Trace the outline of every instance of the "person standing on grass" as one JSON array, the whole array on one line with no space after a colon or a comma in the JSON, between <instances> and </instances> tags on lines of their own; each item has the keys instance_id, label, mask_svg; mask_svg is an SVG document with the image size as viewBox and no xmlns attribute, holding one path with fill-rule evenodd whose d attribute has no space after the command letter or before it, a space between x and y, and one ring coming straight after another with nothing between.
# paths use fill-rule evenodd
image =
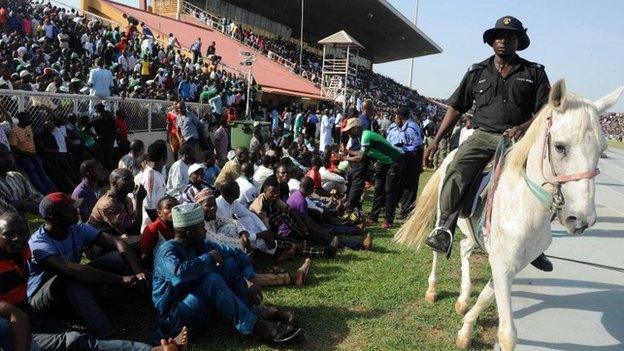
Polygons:
<instances>
[{"instance_id":1,"label":"person standing on grass","mask_svg":"<svg viewBox=\"0 0 624 351\"><path fill-rule=\"evenodd\" d=\"M144 170L135 177L137 185L142 185L147 192L143 205L145 212L143 218L143 226L157 218L157 204L160 199L166 195L166 179L164 175L165 171L164 169L167 159L167 146L165 140L158 140L149 145L147 153L149 159Z\"/></svg>"},{"instance_id":2,"label":"person standing on grass","mask_svg":"<svg viewBox=\"0 0 624 351\"><path fill-rule=\"evenodd\" d=\"M421 169L422 157L422 132L419 125L411 118L408 108L401 108L397 113L394 119L394 123L389 126L386 139L388 143L400 150L402 152L398 158L387 167L385 178L383 195L385 195L385 218L381 228L388 229L393 225L396 209L400 200L405 201L401 203L401 217L406 217L411 211L415 200L418 187L418 181ZM381 192L375 191L376 195Z\"/></svg>"}]
</instances>

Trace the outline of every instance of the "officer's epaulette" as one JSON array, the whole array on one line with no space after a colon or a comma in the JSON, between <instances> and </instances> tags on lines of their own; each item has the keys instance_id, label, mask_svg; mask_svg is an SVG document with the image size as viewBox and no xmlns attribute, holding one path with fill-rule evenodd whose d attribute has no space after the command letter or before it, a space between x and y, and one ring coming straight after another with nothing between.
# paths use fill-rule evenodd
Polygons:
<instances>
[{"instance_id":1,"label":"officer's epaulette","mask_svg":"<svg viewBox=\"0 0 624 351\"><path fill-rule=\"evenodd\" d=\"M529 67L538 68L536 69L544 70L545 68L545 66L541 64L533 62L529 62Z\"/></svg>"},{"instance_id":2,"label":"officer's epaulette","mask_svg":"<svg viewBox=\"0 0 624 351\"><path fill-rule=\"evenodd\" d=\"M482 69L487 67L487 64L481 63L475 63L469 67L468 72L471 72Z\"/></svg>"}]
</instances>

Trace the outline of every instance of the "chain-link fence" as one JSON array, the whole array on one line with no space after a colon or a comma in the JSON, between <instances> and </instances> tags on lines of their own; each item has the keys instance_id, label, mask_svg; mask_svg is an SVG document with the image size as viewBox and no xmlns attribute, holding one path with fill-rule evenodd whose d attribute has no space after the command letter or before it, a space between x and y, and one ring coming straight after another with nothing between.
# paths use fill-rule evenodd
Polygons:
<instances>
[{"instance_id":1,"label":"chain-link fence","mask_svg":"<svg viewBox=\"0 0 624 351\"><path fill-rule=\"evenodd\" d=\"M18 112L27 112L31 115L33 129L36 133L46 120L50 120L54 114L68 116L72 114L79 118L83 116L92 116L97 102L103 101L108 110L116 114L124 114L130 132L142 132L161 131L166 128L166 114L173 105L172 101L151 100L130 98L111 97L104 100L95 96L83 95L46 93L31 91L8 90L0 89L0 103L5 110L14 115ZM211 106L207 104L186 103L187 108L200 117L211 110Z\"/></svg>"}]
</instances>

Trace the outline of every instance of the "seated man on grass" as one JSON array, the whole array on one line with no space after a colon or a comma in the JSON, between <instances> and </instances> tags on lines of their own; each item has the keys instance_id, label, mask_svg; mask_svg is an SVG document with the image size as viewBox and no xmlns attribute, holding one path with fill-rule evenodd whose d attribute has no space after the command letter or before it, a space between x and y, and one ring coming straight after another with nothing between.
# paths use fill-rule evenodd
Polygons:
<instances>
[{"instance_id":1,"label":"seated man on grass","mask_svg":"<svg viewBox=\"0 0 624 351\"><path fill-rule=\"evenodd\" d=\"M72 330L59 321L45 317L32 311L29 307L26 293L29 273L28 262L31 256L31 251L28 244L29 230L26 220L20 215L16 213L6 212L0 216L0 283L4 288L0 293L0 348L7 351L13 351L40 350L44 351L85 350L116 351L120 350L139 351L159 350L166 351L176 351L184 348L187 343L187 332L185 327L175 339L161 340L161 346L153 347L144 343L122 340L98 340L93 335L78 331Z\"/></svg>"},{"instance_id":2,"label":"seated man on grass","mask_svg":"<svg viewBox=\"0 0 624 351\"><path fill-rule=\"evenodd\" d=\"M140 240L141 260L145 267L153 267L153 262L154 254L160 245L166 241L173 239L175 235L174 234L171 209L179 204L178 200L171 196L164 196L158 203L158 218L149 224L144 228Z\"/></svg>"},{"instance_id":3,"label":"seated man on grass","mask_svg":"<svg viewBox=\"0 0 624 351\"><path fill-rule=\"evenodd\" d=\"M200 192L196 199L197 203L201 205L204 213L206 236L207 240L241 250L246 250L249 246L249 234L243 226L238 221L231 218L220 216L217 204L214 195L207 190ZM288 273L276 266L261 271L264 273L257 273L256 278L260 286L284 286L292 284L298 287L302 286L309 272L311 260L307 258L301 266L293 273ZM276 262L279 262L291 258L295 256L291 247L295 247L295 244L285 241L274 241L275 250L278 254Z\"/></svg>"},{"instance_id":4,"label":"seated man on grass","mask_svg":"<svg viewBox=\"0 0 624 351\"><path fill-rule=\"evenodd\" d=\"M310 216L306 199L314 192L314 181L308 177L304 177L301 181L299 190L293 192L290 196L287 202L290 209L298 214L307 229L306 238L311 244L318 245L329 245L335 239L334 234L357 234L362 233L354 226L333 225L324 223L322 225L315 222ZM370 250L372 246L372 236L368 233L361 242L344 239L338 239L339 247L347 247L356 250Z\"/></svg>"},{"instance_id":5,"label":"seated man on grass","mask_svg":"<svg viewBox=\"0 0 624 351\"><path fill-rule=\"evenodd\" d=\"M80 172L83 178L76 188L72 191L72 197L75 201L80 199L82 205L78 208L80 220L85 223L87 222L98 200L96 193L99 187L101 182L105 181L108 177L108 172L100 162L94 159L90 159L82 162L80 166Z\"/></svg>"},{"instance_id":6,"label":"seated man on grass","mask_svg":"<svg viewBox=\"0 0 624 351\"><path fill-rule=\"evenodd\" d=\"M263 191L250 206L249 209L259 217L267 228L276 234L276 240L278 248L286 251L276 257L276 262L280 262L291 258L297 255L314 258L334 258L339 240L336 236L329 244L320 244L321 248L308 245L307 241L308 228L300 215L290 209L286 203L279 198L280 194L278 181L274 178L269 177L265 182L263 186ZM290 242L296 244L287 249L284 249L283 242Z\"/></svg>"},{"instance_id":7,"label":"seated man on grass","mask_svg":"<svg viewBox=\"0 0 624 351\"><path fill-rule=\"evenodd\" d=\"M267 230L267 228L257 215L239 203L238 199L240 194L240 190L237 181L227 181L220 186L221 195L216 198L217 213L220 217L232 219L237 219L246 230L248 235L243 238L243 242L246 248L249 252L253 249L257 249L262 252L271 255L276 253L275 237L274 232Z\"/></svg>"},{"instance_id":8,"label":"seated man on grass","mask_svg":"<svg viewBox=\"0 0 624 351\"><path fill-rule=\"evenodd\" d=\"M117 169L111 172L109 179L110 187L109 191L98 200L92 211L87 223L95 228L106 232L118 237L126 242L134 249L138 248L138 244L142 217L143 200L145 199L147 193L143 185L135 186L133 174L127 169ZM90 257L96 257L104 252L94 250L98 252L89 252ZM134 201L127 195L132 193Z\"/></svg>"},{"instance_id":9,"label":"seated man on grass","mask_svg":"<svg viewBox=\"0 0 624 351\"><path fill-rule=\"evenodd\" d=\"M32 255L29 263L30 274L27 291L30 305L36 311L46 314L67 317L73 313L84 323L86 327L98 337L109 337L113 331L105 314L96 301L91 287L104 284L126 286L146 283L145 273L138 260L126 243L87 224L78 222L77 203L64 193L53 193L46 196L39 205L40 216L45 220L44 224L31 235L29 242ZM87 264L81 264L84 247L94 245L110 251Z\"/></svg>"},{"instance_id":10,"label":"seated man on grass","mask_svg":"<svg viewBox=\"0 0 624 351\"><path fill-rule=\"evenodd\" d=\"M256 339L284 343L297 340L303 331L291 324L292 315L261 309L262 293L247 255L243 251L207 241L202 206L197 203L176 205L172 210L175 238L162 244L155 255L152 298L158 315L156 340L178 334L184 326L188 327L190 337L195 337L204 331L209 324L211 314L218 312L226 316L238 331L244 335L253 335ZM273 322L266 318L279 318L283 321Z\"/></svg>"},{"instance_id":11,"label":"seated man on grass","mask_svg":"<svg viewBox=\"0 0 624 351\"><path fill-rule=\"evenodd\" d=\"M204 176L205 168L202 163L195 163L188 168L188 183L183 189L178 199L180 203L193 203L195 197L198 193L204 189L208 189L215 192L215 188L204 180Z\"/></svg>"},{"instance_id":12,"label":"seated man on grass","mask_svg":"<svg viewBox=\"0 0 624 351\"><path fill-rule=\"evenodd\" d=\"M38 214L38 205L43 197L34 187L25 175L15 170L16 168L12 154L5 145L0 143L0 188L3 189L0 193L0 214L6 212L17 212L34 214Z\"/></svg>"}]
</instances>

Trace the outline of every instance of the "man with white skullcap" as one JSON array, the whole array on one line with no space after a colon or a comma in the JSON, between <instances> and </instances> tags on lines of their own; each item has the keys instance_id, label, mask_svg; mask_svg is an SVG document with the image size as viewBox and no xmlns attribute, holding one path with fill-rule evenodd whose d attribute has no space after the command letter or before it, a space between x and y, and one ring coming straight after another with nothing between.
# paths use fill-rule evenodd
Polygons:
<instances>
[{"instance_id":1,"label":"man with white skullcap","mask_svg":"<svg viewBox=\"0 0 624 351\"><path fill-rule=\"evenodd\" d=\"M205 240L204 213L201 205L194 203L186 203L173 207L172 214L175 238L162 244L155 256L153 279L153 301L158 313L158 320L155 340L177 334L184 325L188 327L190 337L195 337L206 327L212 313L217 311L226 316L242 335L252 335L256 338L279 343L292 342L301 336L302 330L285 321L272 322L264 318L279 317L268 313L261 306L262 293L256 279L252 265L246 254L241 250L210 242Z\"/></svg>"}]
</instances>

